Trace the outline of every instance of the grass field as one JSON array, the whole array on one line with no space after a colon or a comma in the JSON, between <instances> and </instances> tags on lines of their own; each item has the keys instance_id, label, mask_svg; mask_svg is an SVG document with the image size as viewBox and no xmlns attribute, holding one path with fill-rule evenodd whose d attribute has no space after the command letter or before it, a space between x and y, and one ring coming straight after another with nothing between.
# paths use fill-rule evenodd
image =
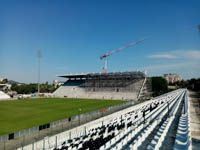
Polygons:
<instances>
[{"instance_id":1,"label":"grass field","mask_svg":"<svg viewBox=\"0 0 200 150\"><path fill-rule=\"evenodd\" d=\"M11 133L22 130L23 129L29 128L47 123L58 120L77 115L78 113L78 109L80 108L82 109L81 113L84 113L96 110L101 108L105 108L111 106L123 103L125 101L109 100L99 100L79 99L75 99L53 98L43 98L41 99L20 100L10 101L0 101L0 135Z\"/></svg>"}]
</instances>

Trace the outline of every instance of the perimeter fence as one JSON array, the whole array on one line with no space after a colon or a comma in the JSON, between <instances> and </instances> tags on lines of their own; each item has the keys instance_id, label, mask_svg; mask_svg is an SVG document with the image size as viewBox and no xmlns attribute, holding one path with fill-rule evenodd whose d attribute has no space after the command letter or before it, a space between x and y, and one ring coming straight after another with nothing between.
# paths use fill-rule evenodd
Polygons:
<instances>
[{"instance_id":1,"label":"perimeter fence","mask_svg":"<svg viewBox=\"0 0 200 150\"><path fill-rule=\"evenodd\" d=\"M133 105L135 103L132 101L127 101L127 102L113 106L105 108L102 108L98 110L86 113L71 117L56 121L42 125L22 130L18 132L13 133L0 136L0 150L11 150L19 148L17 147L22 147L26 145L30 144L45 138L45 137L49 137L62 132L66 131L84 124L110 114L129 107Z\"/></svg>"}]
</instances>

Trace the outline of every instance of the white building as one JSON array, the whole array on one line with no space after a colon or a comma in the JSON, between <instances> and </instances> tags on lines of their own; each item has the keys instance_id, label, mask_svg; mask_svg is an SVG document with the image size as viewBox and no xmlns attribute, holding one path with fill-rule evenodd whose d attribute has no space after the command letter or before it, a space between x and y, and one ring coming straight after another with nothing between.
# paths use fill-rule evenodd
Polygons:
<instances>
[{"instance_id":1,"label":"white building","mask_svg":"<svg viewBox=\"0 0 200 150\"><path fill-rule=\"evenodd\" d=\"M0 76L0 82L1 82L6 78L1 78Z\"/></svg>"},{"instance_id":2,"label":"white building","mask_svg":"<svg viewBox=\"0 0 200 150\"><path fill-rule=\"evenodd\" d=\"M58 86L60 86L64 84L65 83L57 80L53 80L53 84L55 88Z\"/></svg>"},{"instance_id":3,"label":"white building","mask_svg":"<svg viewBox=\"0 0 200 150\"><path fill-rule=\"evenodd\" d=\"M182 79L181 75L177 74L174 74L170 73L168 74L164 74L164 78L166 79L168 83L174 83L178 81L182 81Z\"/></svg>"}]
</instances>

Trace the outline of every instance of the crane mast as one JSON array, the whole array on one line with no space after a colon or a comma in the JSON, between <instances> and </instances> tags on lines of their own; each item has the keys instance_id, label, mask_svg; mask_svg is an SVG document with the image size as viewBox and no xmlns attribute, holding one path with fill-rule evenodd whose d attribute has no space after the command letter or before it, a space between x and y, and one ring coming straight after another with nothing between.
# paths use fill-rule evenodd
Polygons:
<instances>
[{"instance_id":1,"label":"crane mast","mask_svg":"<svg viewBox=\"0 0 200 150\"><path fill-rule=\"evenodd\" d=\"M104 55L99 58L102 60L104 60L104 64L103 71L105 73L107 73L107 57L113 54L121 51L132 46L137 44L147 39L148 38L142 38L144 39L137 40L131 43L130 43L127 45L123 47L116 49L104 54Z\"/></svg>"}]
</instances>

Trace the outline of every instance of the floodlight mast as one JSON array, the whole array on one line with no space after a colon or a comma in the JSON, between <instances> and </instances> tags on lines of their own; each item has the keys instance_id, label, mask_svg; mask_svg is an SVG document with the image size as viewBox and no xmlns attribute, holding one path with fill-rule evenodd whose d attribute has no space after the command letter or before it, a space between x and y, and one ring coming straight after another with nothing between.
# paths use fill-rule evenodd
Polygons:
<instances>
[{"instance_id":1,"label":"floodlight mast","mask_svg":"<svg viewBox=\"0 0 200 150\"><path fill-rule=\"evenodd\" d=\"M116 49L104 54L104 55L99 58L102 60L104 60L104 64L103 71L105 73L107 73L107 57L113 54L121 51L132 46L137 44L147 39L148 38L142 38L144 39L137 40L123 47Z\"/></svg>"},{"instance_id":2,"label":"floodlight mast","mask_svg":"<svg viewBox=\"0 0 200 150\"><path fill-rule=\"evenodd\" d=\"M41 50L39 50L37 54L38 60L38 97L40 94L40 59L42 56Z\"/></svg>"}]
</instances>

